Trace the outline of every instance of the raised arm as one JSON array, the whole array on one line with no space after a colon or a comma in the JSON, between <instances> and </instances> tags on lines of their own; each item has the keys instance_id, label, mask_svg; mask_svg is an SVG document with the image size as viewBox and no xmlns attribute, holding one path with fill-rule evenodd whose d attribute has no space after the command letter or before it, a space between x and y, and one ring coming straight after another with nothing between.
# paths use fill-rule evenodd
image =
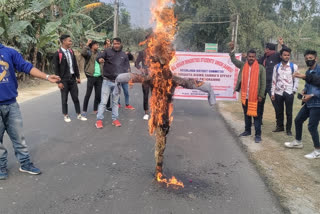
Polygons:
<instances>
[{"instance_id":1,"label":"raised arm","mask_svg":"<svg viewBox=\"0 0 320 214\"><path fill-rule=\"evenodd\" d=\"M234 43L232 42L229 43L230 52L229 54L232 62L235 66L241 69L245 63L241 61L236 59L235 54L235 50Z\"/></svg>"}]
</instances>

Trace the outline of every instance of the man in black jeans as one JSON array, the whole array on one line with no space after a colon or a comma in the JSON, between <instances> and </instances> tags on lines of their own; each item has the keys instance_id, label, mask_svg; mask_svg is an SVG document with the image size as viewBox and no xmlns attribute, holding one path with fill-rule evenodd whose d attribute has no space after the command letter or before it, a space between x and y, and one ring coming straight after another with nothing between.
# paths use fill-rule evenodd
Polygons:
<instances>
[{"instance_id":1,"label":"man in black jeans","mask_svg":"<svg viewBox=\"0 0 320 214\"><path fill-rule=\"evenodd\" d=\"M68 95L70 91L70 93L75 106L76 112L78 116L77 117L79 120L86 121L87 119L81 116L80 103L78 97L78 88L77 83L80 83L80 75L76 59L74 54L71 48L72 44L72 41L69 35L63 35L60 37L61 47L55 54L53 58L53 65L55 74L61 78L61 81L57 84L61 92L62 107L62 111L64 115L64 122L72 122L68 114Z\"/></svg>"},{"instance_id":2,"label":"man in black jeans","mask_svg":"<svg viewBox=\"0 0 320 214\"><path fill-rule=\"evenodd\" d=\"M101 90L103 78L102 79L100 65L96 60L97 55L98 57L98 53L99 45L97 41L88 40L86 46L82 49L81 54L85 59L85 69L84 71L87 77L87 87L86 94L84 99L83 108L83 112L82 116L87 118L87 113L88 103L93 89L94 87L95 92L94 105L93 109L95 114L97 113L99 102L100 104L101 94Z\"/></svg>"},{"instance_id":3,"label":"man in black jeans","mask_svg":"<svg viewBox=\"0 0 320 214\"><path fill-rule=\"evenodd\" d=\"M288 136L292 136L291 127L292 129L292 113L293 107L294 95L298 89L299 79L293 77L293 73L298 70L298 66L290 61L291 52L290 48L285 47L280 51L281 59L282 57L282 62L276 65L275 65L273 73L272 85L271 94L272 94L271 99L274 103L274 106L276 114L277 124L276 129L272 132L280 132L284 131L284 104L285 106L287 119L286 130Z\"/></svg>"},{"instance_id":4,"label":"man in black jeans","mask_svg":"<svg viewBox=\"0 0 320 214\"><path fill-rule=\"evenodd\" d=\"M296 135L295 140L291 142L285 142L284 146L288 148L303 148L302 137L303 123L309 118L308 128L313 140L315 150L312 152L304 156L305 158L309 159L313 159L320 158L320 144L319 139L318 126L320 119L320 87L316 85L311 84L307 82L303 91L302 92L303 97L302 100L304 104L300 111L295 119ZM315 77L315 79L320 77L320 66L316 64L317 58L317 52L312 50L307 50L305 53L305 58L306 64L309 69L306 73L306 76L310 76L310 75ZM295 74L294 76L300 76Z\"/></svg>"},{"instance_id":5,"label":"man in black jeans","mask_svg":"<svg viewBox=\"0 0 320 214\"><path fill-rule=\"evenodd\" d=\"M149 120L149 107L148 103L149 99L149 92L151 88L149 84L142 83L143 99L143 106L145 113L144 117L142 118L145 120ZM143 51L140 51L137 58L135 62L135 67L141 71L144 75L148 75L148 67L145 63L146 55L145 50L141 50ZM140 64L141 62L141 66Z\"/></svg>"},{"instance_id":6,"label":"man in black jeans","mask_svg":"<svg viewBox=\"0 0 320 214\"><path fill-rule=\"evenodd\" d=\"M263 115L265 102L267 97L266 95L268 94L271 99L271 93L272 81L273 72L274 68L275 65L280 63L281 61L280 52L279 54L276 50L276 46L278 45L271 43L267 43L266 45L265 52L264 56L260 57L258 61L259 63L260 64L264 66L266 70L266 87L265 96L262 101L262 114L261 118L263 119ZM281 48L286 47L282 38L279 38L278 43L283 47ZM274 105L274 102L271 100L273 105Z\"/></svg>"}]
</instances>

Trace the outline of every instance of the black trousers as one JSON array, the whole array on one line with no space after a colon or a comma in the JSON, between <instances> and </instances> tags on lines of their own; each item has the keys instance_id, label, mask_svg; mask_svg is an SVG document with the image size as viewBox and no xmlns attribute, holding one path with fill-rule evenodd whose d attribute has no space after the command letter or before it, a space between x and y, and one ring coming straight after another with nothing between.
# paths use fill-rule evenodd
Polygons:
<instances>
[{"instance_id":1,"label":"black trousers","mask_svg":"<svg viewBox=\"0 0 320 214\"><path fill-rule=\"evenodd\" d=\"M149 99L149 94L150 88L151 88L149 84L142 84L143 98L143 103L144 111L148 111L149 109L148 101Z\"/></svg>"},{"instance_id":2,"label":"black trousers","mask_svg":"<svg viewBox=\"0 0 320 214\"><path fill-rule=\"evenodd\" d=\"M101 91L103 79L102 77L92 77L88 76L87 79L87 88L85 98L84 97L83 110L85 112L87 112L88 104L90 97L92 93L93 87L95 91L94 106L93 108L95 112L96 111L98 110L98 106L100 102L101 98Z\"/></svg>"},{"instance_id":3,"label":"black trousers","mask_svg":"<svg viewBox=\"0 0 320 214\"><path fill-rule=\"evenodd\" d=\"M262 107L261 122L263 119L263 117L265 102L268 94L271 101L274 108L275 108L274 100L273 102L271 99L271 85L267 85L266 88L265 94L265 98L263 98L262 103L261 101Z\"/></svg>"},{"instance_id":4,"label":"black trousers","mask_svg":"<svg viewBox=\"0 0 320 214\"><path fill-rule=\"evenodd\" d=\"M274 105L276 114L277 126L277 127L282 128L284 127L284 106L285 104L286 116L287 118L286 131L291 131L292 125L292 115L294 98L294 94L289 94L285 92L284 91L283 96L275 94L275 98Z\"/></svg>"},{"instance_id":5,"label":"black trousers","mask_svg":"<svg viewBox=\"0 0 320 214\"><path fill-rule=\"evenodd\" d=\"M262 102L258 102L257 113L257 117L252 117L247 115L248 105L248 100L246 100L246 105L242 105L244 114L245 126L245 131L251 133L252 119L252 118L254 119L255 135L256 136L261 136L261 131L262 113L262 109L263 105Z\"/></svg>"},{"instance_id":6,"label":"black trousers","mask_svg":"<svg viewBox=\"0 0 320 214\"><path fill-rule=\"evenodd\" d=\"M70 92L72 99L74 103L75 109L77 114L80 114L81 110L80 109L80 103L78 97L79 91L78 93L78 88L77 83L75 78L74 78L67 80L63 80L61 81L64 86L64 88L59 91L61 91L62 109L62 113L65 115L69 114L68 113L68 98L69 92Z\"/></svg>"}]
</instances>

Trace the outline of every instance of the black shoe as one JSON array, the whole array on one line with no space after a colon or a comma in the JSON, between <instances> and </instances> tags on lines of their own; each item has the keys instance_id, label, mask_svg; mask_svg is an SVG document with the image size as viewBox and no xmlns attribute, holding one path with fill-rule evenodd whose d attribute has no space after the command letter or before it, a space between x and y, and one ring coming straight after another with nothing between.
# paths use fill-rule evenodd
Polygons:
<instances>
[{"instance_id":1,"label":"black shoe","mask_svg":"<svg viewBox=\"0 0 320 214\"><path fill-rule=\"evenodd\" d=\"M262 141L261 136L255 136L255 143L260 143Z\"/></svg>"},{"instance_id":2,"label":"black shoe","mask_svg":"<svg viewBox=\"0 0 320 214\"><path fill-rule=\"evenodd\" d=\"M290 136L292 136L292 132L291 131L287 131L287 135Z\"/></svg>"},{"instance_id":3,"label":"black shoe","mask_svg":"<svg viewBox=\"0 0 320 214\"><path fill-rule=\"evenodd\" d=\"M107 110L105 111L112 112L112 108L110 107L109 107L105 109Z\"/></svg>"},{"instance_id":4,"label":"black shoe","mask_svg":"<svg viewBox=\"0 0 320 214\"><path fill-rule=\"evenodd\" d=\"M250 136L252 134L250 132L246 131L242 133L238 136L241 137Z\"/></svg>"},{"instance_id":5,"label":"black shoe","mask_svg":"<svg viewBox=\"0 0 320 214\"><path fill-rule=\"evenodd\" d=\"M271 132L283 132L284 130L284 128L282 127L276 127L276 129Z\"/></svg>"}]
</instances>

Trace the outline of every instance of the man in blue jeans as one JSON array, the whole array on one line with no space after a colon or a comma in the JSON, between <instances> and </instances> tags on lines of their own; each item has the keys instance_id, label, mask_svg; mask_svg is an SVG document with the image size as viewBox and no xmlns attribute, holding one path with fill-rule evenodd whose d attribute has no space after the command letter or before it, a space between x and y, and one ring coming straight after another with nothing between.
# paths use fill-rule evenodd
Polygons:
<instances>
[{"instance_id":1,"label":"man in blue jeans","mask_svg":"<svg viewBox=\"0 0 320 214\"><path fill-rule=\"evenodd\" d=\"M33 67L31 63L26 62L18 52L13 49L3 46L0 42L0 180L8 179L7 158L8 153L3 144L3 140L4 132L7 132L12 142L15 154L21 165L19 169L22 172L26 172L30 174L36 175L41 173L40 169L36 168L31 161L23 132L23 122L19 106L16 100L18 94L17 89L17 81L15 73L15 70L26 73L39 78L48 80L53 83L60 81L60 77L53 75L47 75L44 73Z\"/></svg>"},{"instance_id":2,"label":"man in blue jeans","mask_svg":"<svg viewBox=\"0 0 320 214\"><path fill-rule=\"evenodd\" d=\"M308 128L313 140L315 150L309 154L305 155L305 158L309 159L313 159L320 158L320 146L319 139L318 126L320 118L320 87L310 83L306 83L303 91L302 92L303 97L302 100L304 104L300 111L296 117L295 120L296 136L294 141L290 142L285 142L284 146L288 148L303 148L302 137L303 123L309 118ZM306 73L306 75L311 75L319 77L320 75L320 66L316 64L317 58L317 52L312 50L308 50L304 53L306 64L309 69Z\"/></svg>"},{"instance_id":3,"label":"man in blue jeans","mask_svg":"<svg viewBox=\"0 0 320 214\"><path fill-rule=\"evenodd\" d=\"M113 41L112 48L104 49L106 50L98 55L97 59L99 63L104 63L103 72L103 81L101 95L101 101L98 108L97 119L95 124L98 129L103 128L104 113L106 109L106 105L108 101L109 96L113 91L115 87L115 80L120 73L126 73L130 71L130 67L129 60L126 54L122 50L121 38L114 38ZM117 127L122 126L118 119L119 114L118 113L119 105L118 107L119 95L112 95L112 100L111 98L112 104L112 124Z\"/></svg>"},{"instance_id":4,"label":"man in blue jeans","mask_svg":"<svg viewBox=\"0 0 320 214\"><path fill-rule=\"evenodd\" d=\"M123 90L125 99L125 109L134 110L135 110L135 108L129 104L129 83L121 83L121 86ZM121 107L120 100L120 96L119 99L119 108Z\"/></svg>"}]
</instances>

